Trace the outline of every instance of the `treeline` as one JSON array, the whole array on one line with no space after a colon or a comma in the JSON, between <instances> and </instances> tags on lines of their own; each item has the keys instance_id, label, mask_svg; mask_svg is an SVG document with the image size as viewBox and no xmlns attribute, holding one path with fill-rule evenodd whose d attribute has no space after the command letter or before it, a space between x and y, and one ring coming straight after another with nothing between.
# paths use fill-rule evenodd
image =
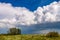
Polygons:
<instances>
[{"instance_id":1,"label":"treeline","mask_svg":"<svg viewBox=\"0 0 60 40\"><path fill-rule=\"evenodd\" d=\"M21 34L21 29L17 28L10 28L7 33L8 34L0 34L1 35L16 35Z\"/></svg>"},{"instance_id":2,"label":"treeline","mask_svg":"<svg viewBox=\"0 0 60 40\"><path fill-rule=\"evenodd\" d=\"M1 35L17 35L21 34L21 29L17 28L10 28L7 33L8 34L0 34ZM59 33L57 32L50 32L46 34L45 37L59 37Z\"/></svg>"}]
</instances>

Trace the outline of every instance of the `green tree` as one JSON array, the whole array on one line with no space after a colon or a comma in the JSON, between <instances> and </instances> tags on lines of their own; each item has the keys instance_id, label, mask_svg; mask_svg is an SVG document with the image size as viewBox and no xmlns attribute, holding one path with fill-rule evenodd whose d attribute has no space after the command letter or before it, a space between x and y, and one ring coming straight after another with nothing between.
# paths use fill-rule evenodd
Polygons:
<instances>
[{"instance_id":1,"label":"green tree","mask_svg":"<svg viewBox=\"0 0 60 40\"><path fill-rule=\"evenodd\" d=\"M45 35L48 37L58 37L59 36L58 32L50 32Z\"/></svg>"},{"instance_id":2,"label":"green tree","mask_svg":"<svg viewBox=\"0 0 60 40\"><path fill-rule=\"evenodd\" d=\"M16 35L17 34L21 34L21 30L17 28L10 28L9 30L9 34Z\"/></svg>"}]
</instances>

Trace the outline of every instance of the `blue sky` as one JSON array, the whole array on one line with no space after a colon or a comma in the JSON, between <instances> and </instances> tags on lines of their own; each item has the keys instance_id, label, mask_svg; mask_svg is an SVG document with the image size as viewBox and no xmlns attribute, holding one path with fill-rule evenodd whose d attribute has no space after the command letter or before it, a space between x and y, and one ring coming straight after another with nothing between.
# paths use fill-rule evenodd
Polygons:
<instances>
[{"instance_id":1,"label":"blue sky","mask_svg":"<svg viewBox=\"0 0 60 40\"><path fill-rule=\"evenodd\" d=\"M37 8L37 7L41 6L41 7L49 4L53 2L54 1L60 1L58 0L0 0L0 2L3 2L10 3L14 6L23 7L25 7L32 11L36 10Z\"/></svg>"}]
</instances>

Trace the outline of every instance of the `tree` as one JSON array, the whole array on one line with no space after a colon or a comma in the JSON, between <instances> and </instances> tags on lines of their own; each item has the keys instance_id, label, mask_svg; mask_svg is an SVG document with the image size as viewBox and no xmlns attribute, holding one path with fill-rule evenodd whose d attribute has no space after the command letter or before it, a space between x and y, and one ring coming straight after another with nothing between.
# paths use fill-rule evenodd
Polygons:
<instances>
[{"instance_id":1,"label":"tree","mask_svg":"<svg viewBox=\"0 0 60 40\"><path fill-rule=\"evenodd\" d=\"M9 30L9 34L16 35L17 34L21 34L21 30L17 28L10 28Z\"/></svg>"},{"instance_id":2,"label":"tree","mask_svg":"<svg viewBox=\"0 0 60 40\"><path fill-rule=\"evenodd\" d=\"M48 37L58 37L59 36L58 32L50 32L45 35Z\"/></svg>"}]
</instances>

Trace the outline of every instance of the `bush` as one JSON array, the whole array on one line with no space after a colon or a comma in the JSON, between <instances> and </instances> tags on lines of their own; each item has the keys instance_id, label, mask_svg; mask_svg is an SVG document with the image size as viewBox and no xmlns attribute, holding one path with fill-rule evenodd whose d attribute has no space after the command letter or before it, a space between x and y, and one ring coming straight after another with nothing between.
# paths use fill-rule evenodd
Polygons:
<instances>
[{"instance_id":1,"label":"bush","mask_svg":"<svg viewBox=\"0 0 60 40\"><path fill-rule=\"evenodd\" d=\"M50 32L46 34L46 37L58 37L59 36L58 32Z\"/></svg>"}]
</instances>

